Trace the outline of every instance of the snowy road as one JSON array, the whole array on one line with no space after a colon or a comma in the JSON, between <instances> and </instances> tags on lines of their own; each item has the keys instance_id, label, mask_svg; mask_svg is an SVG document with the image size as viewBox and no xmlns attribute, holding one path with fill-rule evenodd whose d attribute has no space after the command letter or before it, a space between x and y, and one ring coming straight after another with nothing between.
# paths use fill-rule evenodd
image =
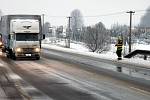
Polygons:
<instances>
[{"instance_id":1,"label":"snowy road","mask_svg":"<svg viewBox=\"0 0 150 100\"><path fill-rule=\"evenodd\" d=\"M29 87L24 82L17 78L16 79L20 84L24 86L28 92L29 95L32 99L35 95L38 96L43 96L43 93L44 95L50 97L46 100L150 100L150 92L145 91L144 89L149 88L147 87L140 86L135 84L116 77L108 75L108 74L103 71L94 68L92 69L93 66L87 65L80 63L75 62L73 63L73 59L69 59L72 60L72 61L67 61L67 57L66 59L61 57L61 56L65 56L57 53L58 52L53 52L45 50L43 52L41 60L37 61L38 60L20 60L14 61L3 57L2 60L7 63L8 66L29 84L35 88L41 92L39 92L35 91ZM108 64L100 62L96 64L100 65L99 66L105 67L109 66L110 68L114 66L109 64ZM72 58L80 60L82 60L75 57ZM110 71L109 73L114 74L116 74ZM34 99L37 100L43 100L41 99ZM89 62L91 61L86 61Z\"/></svg>"}]
</instances>

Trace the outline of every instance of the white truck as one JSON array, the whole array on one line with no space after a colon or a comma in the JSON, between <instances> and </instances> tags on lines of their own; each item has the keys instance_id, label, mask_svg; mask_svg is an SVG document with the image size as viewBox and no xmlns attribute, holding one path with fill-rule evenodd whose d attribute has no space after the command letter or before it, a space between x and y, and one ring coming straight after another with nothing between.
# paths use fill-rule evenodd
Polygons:
<instances>
[{"instance_id":1,"label":"white truck","mask_svg":"<svg viewBox=\"0 0 150 100\"><path fill-rule=\"evenodd\" d=\"M0 30L2 35L4 48L3 49L6 53L7 57L14 59L18 58L19 57L33 57L37 59L38 60L40 59L41 45L41 40L46 37L42 34L41 16L39 15L6 15L1 17L1 21Z\"/></svg>"}]
</instances>

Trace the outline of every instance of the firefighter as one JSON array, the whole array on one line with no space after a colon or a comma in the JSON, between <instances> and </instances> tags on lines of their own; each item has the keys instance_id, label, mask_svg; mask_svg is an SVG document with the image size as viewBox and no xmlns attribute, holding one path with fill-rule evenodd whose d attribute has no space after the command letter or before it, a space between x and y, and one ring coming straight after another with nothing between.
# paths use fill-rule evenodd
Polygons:
<instances>
[{"instance_id":1,"label":"firefighter","mask_svg":"<svg viewBox=\"0 0 150 100\"><path fill-rule=\"evenodd\" d=\"M116 45L114 46L117 46L117 49L116 53L118 57L118 60L121 60L122 58L122 50L123 42L122 38L119 37Z\"/></svg>"}]
</instances>

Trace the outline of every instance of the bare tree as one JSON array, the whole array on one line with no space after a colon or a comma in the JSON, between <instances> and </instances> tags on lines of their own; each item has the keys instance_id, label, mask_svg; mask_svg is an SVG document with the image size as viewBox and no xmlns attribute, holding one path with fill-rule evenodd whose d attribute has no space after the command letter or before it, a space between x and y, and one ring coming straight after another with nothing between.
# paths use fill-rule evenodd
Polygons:
<instances>
[{"instance_id":1,"label":"bare tree","mask_svg":"<svg viewBox=\"0 0 150 100\"><path fill-rule=\"evenodd\" d=\"M95 25L92 27L91 26L87 27L85 37L85 42L90 50L93 52L97 51L95 52L101 52L109 48L107 48L108 46L109 43L110 45L110 36L109 32L108 32L103 24L104 23L99 22L99 23Z\"/></svg>"},{"instance_id":2,"label":"bare tree","mask_svg":"<svg viewBox=\"0 0 150 100\"><path fill-rule=\"evenodd\" d=\"M0 17L3 15L1 9L0 11Z\"/></svg>"},{"instance_id":3,"label":"bare tree","mask_svg":"<svg viewBox=\"0 0 150 100\"><path fill-rule=\"evenodd\" d=\"M147 10L145 15L141 18L140 25L138 27L138 32L140 41L143 41L150 44L150 6Z\"/></svg>"},{"instance_id":4,"label":"bare tree","mask_svg":"<svg viewBox=\"0 0 150 100\"><path fill-rule=\"evenodd\" d=\"M89 49L93 52L97 50L98 46L97 47L98 43L97 45L98 38L97 40L98 36L97 37L98 33L97 35L96 31L94 28L94 27L88 26L86 30L85 41Z\"/></svg>"},{"instance_id":5,"label":"bare tree","mask_svg":"<svg viewBox=\"0 0 150 100\"><path fill-rule=\"evenodd\" d=\"M150 6L147 10L146 14L142 17L140 23L140 27L150 27Z\"/></svg>"},{"instance_id":6,"label":"bare tree","mask_svg":"<svg viewBox=\"0 0 150 100\"><path fill-rule=\"evenodd\" d=\"M99 22L99 23L95 25L97 34L98 34L98 48L97 52L101 52L105 50L107 50L109 45L107 44L110 44L110 35L108 29L107 31L103 23L101 22Z\"/></svg>"},{"instance_id":7,"label":"bare tree","mask_svg":"<svg viewBox=\"0 0 150 100\"><path fill-rule=\"evenodd\" d=\"M60 26L56 28L56 37L61 38L63 34L63 26Z\"/></svg>"},{"instance_id":8,"label":"bare tree","mask_svg":"<svg viewBox=\"0 0 150 100\"><path fill-rule=\"evenodd\" d=\"M77 41L81 41L81 33L83 25L83 17L80 11L81 10L76 9L72 11L71 14L71 26L72 32L71 39Z\"/></svg>"},{"instance_id":9,"label":"bare tree","mask_svg":"<svg viewBox=\"0 0 150 100\"><path fill-rule=\"evenodd\" d=\"M44 35L45 33L46 37L50 37L51 36L50 27L50 23L48 22L47 21L44 25Z\"/></svg>"},{"instance_id":10,"label":"bare tree","mask_svg":"<svg viewBox=\"0 0 150 100\"><path fill-rule=\"evenodd\" d=\"M110 30L112 38L113 37L119 37L119 36L123 37L124 41L124 43L129 41L128 40L129 28L127 25L126 25L113 24ZM132 35L133 35L133 34L132 33Z\"/></svg>"}]
</instances>

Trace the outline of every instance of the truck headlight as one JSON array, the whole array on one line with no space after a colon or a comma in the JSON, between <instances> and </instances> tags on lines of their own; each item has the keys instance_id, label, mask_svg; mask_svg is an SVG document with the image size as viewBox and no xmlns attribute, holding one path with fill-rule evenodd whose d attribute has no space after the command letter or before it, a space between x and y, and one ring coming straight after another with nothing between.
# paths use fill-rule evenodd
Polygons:
<instances>
[{"instance_id":1,"label":"truck headlight","mask_svg":"<svg viewBox=\"0 0 150 100\"><path fill-rule=\"evenodd\" d=\"M2 42L0 42L0 45L2 45Z\"/></svg>"},{"instance_id":2,"label":"truck headlight","mask_svg":"<svg viewBox=\"0 0 150 100\"><path fill-rule=\"evenodd\" d=\"M35 48L35 52L40 52L40 48Z\"/></svg>"},{"instance_id":3,"label":"truck headlight","mask_svg":"<svg viewBox=\"0 0 150 100\"><path fill-rule=\"evenodd\" d=\"M21 52L23 50L20 48L16 48L16 52Z\"/></svg>"}]
</instances>

